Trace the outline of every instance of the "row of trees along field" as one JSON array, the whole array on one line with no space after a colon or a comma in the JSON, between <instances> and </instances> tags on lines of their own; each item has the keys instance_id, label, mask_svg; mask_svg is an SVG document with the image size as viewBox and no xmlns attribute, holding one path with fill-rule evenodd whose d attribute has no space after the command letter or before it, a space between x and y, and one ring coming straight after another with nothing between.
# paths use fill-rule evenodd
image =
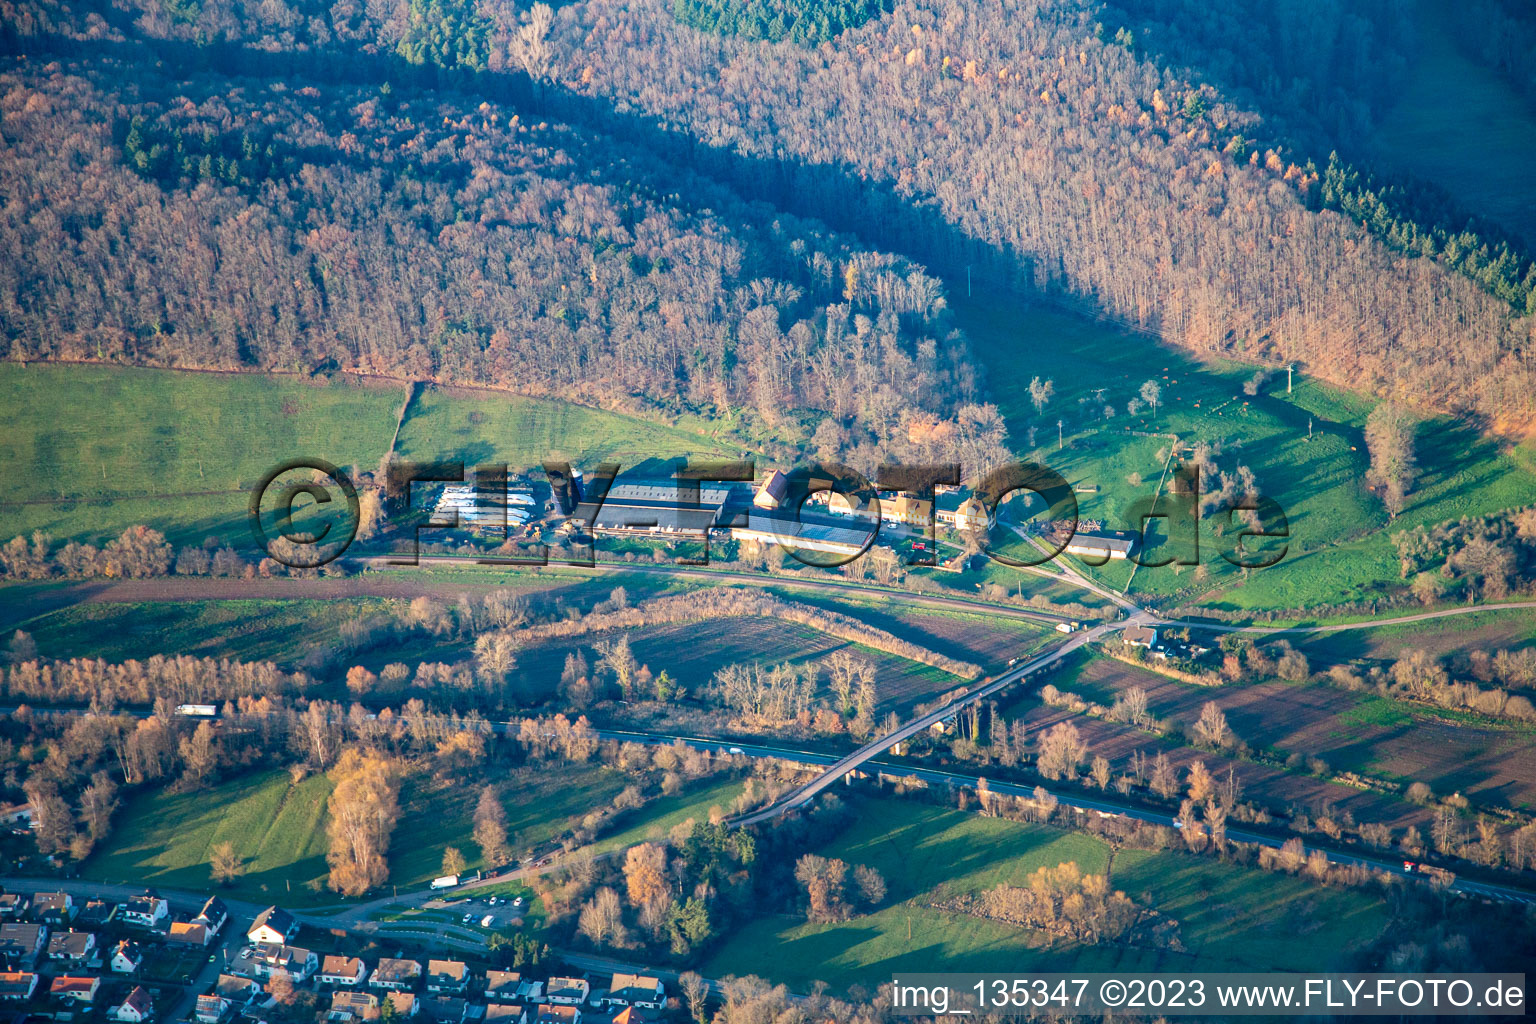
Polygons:
<instances>
[{"instance_id":1,"label":"row of trees along field","mask_svg":"<svg viewBox=\"0 0 1536 1024\"><path fill-rule=\"evenodd\" d=\"M331 887L352 895L379 885L388 877L389 842L400 815L401 782L406 776L429 777L444 785L503 780L508 768L597 759L635 777L607 808L595 803L586 813L572 841L585 844L619 815L639 807L650 797L677 792L688 780L735 768L736 760L681 746L657 748L602 740L584 717L573 721L562 715L520 720L514 729L498 735L479 714L433 711L419 698L372 712L362 706L291 698L292 683L269 665L187 658L117 665L76 661L44 665L26 661L7 670L7 693L12 699L53 678L70 687L94 677L104 688L125 675L145 679L161 692L150 714L141 716L103 711L38 712L23 703L0 724L0 797L31 800L38 809L38 850L83 860L108 834L123 794L167 788L173 792L197 792L251 771L286 765L301 780L306 772L327 772L335 786L330 799ZM245 680L270 680L270 691L224 700L220 722L189 719L174 712L183 679L201 679L204 695L223 690L248 690ZM504 863L509 853L505 817L483 793L474 813L474 837L488 863ZM765 783L747 794L747 802L775 797L777 785ZM224 856L214 874L232 878Z\"/></svg>"},{"instance_id":2,"label":"row of trees along field","mask_svg":"<svg viewBox=\"0 0 1536 1024\"><path fill-rule=\"evenodd\" d=\"M38 81L13 82L8 144L50 159L11 160L33 180L71 177L64 166L96 166L89 185L49 189L51 210L27 212L97 242L142 217L149 220L104 268L99 244L34 262L64 275L15 295L71 295L71 303L21 303L13 355L102 348L102 357L165 361L205 327L223 365L287 366L321 350L420 376L505 380L521 370L530 388L615 396L641 387L693 403L743 397L771 418L776 397L816 409L899 389L891 382L925 360L924 335L950 381L906 374L934 398L969 386L946 330L929 323L910 340L891 320L924 319L938 302L933 283L913 266L869 252L869 268L785 217L774 221L806 247L785 260L786 238L763 242L773 266L736 271L743 250L692 221L680 249L703 275L662 259L642 217L683 215L603 191L529 181L509 166L507 113L437 92L412 106L412 62L485 72L453 82L494 93L504 71L532 74L540 108L607 135L599 157L566 134L557 143L583 169L612 167L615 137L641 144L609 180L645 179L658 196L687 195L722 212L741 208L683 168L698 169L757 199L858 232L946 272L1086 296L1110 315L1198 351L1299 362L1330 380L1519 426L1532 410L1534 271L1513 249L1454 222L1421 223L1417 202L1285 141L1291 125L1340 94L1358 94L1365 121L1402 62L1401 3L1280 5L1262 17L1215 19L1193 0L1132 4L1123 21L1085 0L1049 0L1017 10L1004 4L910 0L814 49L715 35L679 23L667 0L489 11L449 0L324 4L317 0L205 0L168 9L155 0L109 7L38 0L20 6L15 31L246 45L294 76L282 90L225 97L215 75L176 84L176 125L140 125L140 149L106 155L100 120L87 129L57 107L103 108L123 89L119 134L140 111L123 66L103 67L96 91L73 78L37 99ZM90 281L126 281L134 250L168 234L154 225L222 158L225 188L199 195L195 242L138 281L197 284L203 302L166 316L153 290L135 286L132 311L103 306ZM298 176L264 181L231 251L254 249L276 261L220 290L205 274L211 241L250 203L234 198L249 170L287 166L262 120L285 123L305 162ZM184 154L176 188L136 194L104 166L140 157L144 140ZM512 299L499 245L553 247ZM273 53L325 52L325 98ZM556 222L594 251L518 236L507 224L544 226ZM336 79L396 79L387 95L337 96ZM827 310L864 303L874 330L861 334ZM1270 122L1258 107L1290 99L1298 114ZM476 282L485 294L471 304L447 280ZM484 310L511 328L500 351ZM275 282L312 282L287 304ZM847 11L801 6L792 10L840 21ZM644 328L661 346L619 344ZM377 225L391 224L392 251L381 248ZM767 290L757 301L739 297L754 281ZM26 230L14 245L50 244ZM842 335L822 342L824 318ZM636 288L656 301L633 309ZM779 323L757 311L771 298Z\"/></svg>"}]
</instances>

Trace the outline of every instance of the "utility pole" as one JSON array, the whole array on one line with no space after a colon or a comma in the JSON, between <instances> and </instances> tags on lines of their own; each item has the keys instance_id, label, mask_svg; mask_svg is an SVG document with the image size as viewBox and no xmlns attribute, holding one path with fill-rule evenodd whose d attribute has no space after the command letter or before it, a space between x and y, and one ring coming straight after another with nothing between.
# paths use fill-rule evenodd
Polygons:
<instances>
[{"instance_id":1,"label":"utility pole","mask_svg":"<svg viewBox=\"0 0 1536 1024\"><path fill-rule=\"evenodd\" d=\"M972 288L971 265L968 264L966 268L967 274L967 296L968 298L972 297Z\"/></svg>"},{"instance_id":2,"label":"utility pole","mask_svg":"<svg viewBox=\"0 0 1536 1024\"><path fill-rule=\"evenodd\" d=\"M1058 421L1058 450L1060 450L1064 447L1064 443L1062 431L1063 427L1063 422L1060 418Z\"/></svg>"},{"instance_id":3,"label":"utility pole","mask_svg":"<svg viewBox=\"0 0 1536 1024\"><path fill-rule=\"evenodd\" d=\"M1292 380L1295 363L1293 362L1287 366L1288 375L1287 394L1292 393Z\"/></svg>"}]
</instances>

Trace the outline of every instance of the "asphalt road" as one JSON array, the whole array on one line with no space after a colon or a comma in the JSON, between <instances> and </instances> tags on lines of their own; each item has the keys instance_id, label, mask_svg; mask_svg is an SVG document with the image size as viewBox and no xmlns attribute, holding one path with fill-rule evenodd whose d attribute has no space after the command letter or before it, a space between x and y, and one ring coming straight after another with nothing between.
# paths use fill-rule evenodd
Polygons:
<instances>
[{"instance_id":1,"label":"asphalt road","mask_svg":"<svg viewBox=\"0 0 1536 1024\"><path fill-rule=\"evenodd\" d=\"M1288 626L1251 626L1231 625L1199 620L1172 619L1148 622L1153 625L1197 628L1218 632L1273 634L1290 633L1329 633L1407 624L1465 615L1501 611L1536 609L1536 600L1504 603L1472 605L1355 622Z\"/></svg>"},{"instance_id":2,"label":"asphalt road","mask_svg":"<svg viewBox=\"0 0 1536 1024\"><path fill-rule=\"evenodd\" d=\"M215 957L184 987L178 1004L168 1012L157 1013L158 1020L190 1020L197 995L211 990L219 974L223 972L231 956L246 944L246 935L256 916L268 906L222 897L230 915L215 944L207 952ZM119 901L151 891L168 900L177 912L195 913L213 892L204 893L136 885L36 877L0 877L6 891L65 891L81 899L103 897ZM338 928L368 937L396 941L446 954L454 950L439 941L434 949L434 937L412 937L383 933L354 920L350 914L327 916L311 912L291 911L306 926L323 929ZM600 973L627 971L661 976L675 984L678 972L609 958L560 950L556 951L561 961L578 970ZM719 994L720 981L705 978L709 991ZM388 896L373 903L406 902ZM503 881L512 875L504 875L483 884ZM361 910L374 904L359 904L349 910Z\"/></svg>"},{"instance_id":3,"label":"asphalt road","mask_svg":"<svg viewBox=\"0 0 1536 1024\"><path fill-rule=\"evenodd\" d=\"M175 1006L157 1013L159 1019L171 1021L191 1019L197 995L210 990L232 954L245 943L245 935L254 919L265 906L222 897L230 917L205 953L205 959L198 973L185 984ZM7 877L0 880L7 891L63 891L82 899L104 897L118 901L152 892L168 900L174 911L190 916L196 914L214 891L198 893L159 889L142 885L47 878L25 878Z\"/></svg>"}]
</instances>

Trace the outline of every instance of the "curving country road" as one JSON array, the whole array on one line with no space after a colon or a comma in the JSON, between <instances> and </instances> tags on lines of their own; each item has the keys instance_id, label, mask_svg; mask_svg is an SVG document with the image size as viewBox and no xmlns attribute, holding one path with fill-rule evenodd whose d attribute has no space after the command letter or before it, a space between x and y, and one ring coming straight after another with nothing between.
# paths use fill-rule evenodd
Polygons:
<instances>
[{"instance_id":1,"label":"curving country road","mask_svg":"<svg viewBox=\"0 0 1536 1024\"><path fill-rule=\"evenodd\" d=\"M1488 612L1536 609L1536 600L1493 604L1478 604L1355 622L1284 626L1243 626L1217 623L1194 619L1160 619L1151 624L1202 629L1216 632L1273 634L1293 632L1329 633L1407 624L1451 617Z\"/></svg>"}]
</instances>

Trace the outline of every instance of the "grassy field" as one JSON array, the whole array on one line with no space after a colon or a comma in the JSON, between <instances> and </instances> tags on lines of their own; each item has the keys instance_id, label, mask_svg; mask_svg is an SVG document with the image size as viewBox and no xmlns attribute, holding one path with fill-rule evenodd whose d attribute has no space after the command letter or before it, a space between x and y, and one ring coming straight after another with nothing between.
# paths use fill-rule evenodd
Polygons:
<instances>
[{"instance_id":1,"label":"grassy field","mask_svg":"<svg viewBox=\"0 0 1536 1024\"><path fill-rule=\"evenodd\" d=\"M121 604L83 604L62 609L29 625L43 655L59 657L100 657L112 662L170 653L248 661L272 660L280 664L296 664L310 649L339 643L341 626L351 619L387 609L390 603L378 597L347 600L271 600L152 602Z\"/></svg>"},{"instance_id":2,"label":"grassy field","mask_svg":"<svg viewBox=\"0 0 1536 1024\"><path fill-rule=\"evenodd\" d=\"M1421 0L1418 10L1420 48L1395 105L1382 120L1370 142L1373 152L1385 161L1438 184L1450 192L1463 207L1498 220L1536 244L1536 187L1530 171L1536 163L1536 114L1503 77L1462 52L1448 23L1458 12L1451 0Z\"/></svg>"},{"instance_id":3,"label":"grassy field","mask_svg":"<svg viewBox=\"0 0 1536 1024\"><path fill-rule=\"evenodd\" d=\"M1226 609L1282 608L1365 599L1400 585L1389 532L1536 502L1536 479L1528 452L1503 448L1442 417L1423 423L1417 445L1422 475L1406 511L1390 525L1381 503L1363 484L1368 464L1362 429L1373 402L1300 375L1289 392L1282 372L1253 397L1242 390L1255 368L1233 362L1199 362L1147 338L1130 336L1107 325L1043 308L1004 309L970 302L959 307L975 347L991 371L991 391L1008 423L1011 443L1061 473L1075 487L1097 487L1097 493L1078 493L1080 517L1121 529L1137 526L1136 505L1155 496L1173 434L1185 444L1203 440L1221 444L1217 463L1229 471L1239 463L1253 469L1261 491L1284 508L1290 532L1286 559L1244 577L1221 557L1232 543L1215 535L1211 519L1202 524L1199 555L1211 578L1199 582L1192 567L1141 568L1134 577L1134 592L1170 603L1191 603ZM1163 392L1160 409L1127 416L1127 405L1147 380L1157 381ZM1118 590L1131 581L1131 565L1123 562L1097 567L1076 566ZM1056 394L1040 414L1029 400L1028 385L1034 376L1055 380ZM1100 399L1117 410L1113 418L1102 417ZM1037 446L1028 450L1031 429Z\"/></svg>"},{"instance_id":4,"label":"grassy field","mask_svg":"<svg viewBox=\"0 0 1536 1024\"><path fill-rule=\"evenodd\" d=\"M429 390L417 398L402 430L396 451L403 457L423 461L462 459L467 467L485 463L507 463L513 469L538 466L548 459L566 460L575 465L590 466L602 460L614 460L627 467L651 457L665 458L693 454L723 457L737 452L699 430L667 425L565 403L459 389Z\"/></svg>"},{"instance_id":5,"label":"grassy field","mask_svg":"<svg viewBox=\"0 0 1536 1024\"><path fill-rule=\"evenodd\" d=\"M183 794L156 793L131 799L118 813L114 829L104 845L84 865L85 878L200 890L210 888L208 861L212 847L227 840L245 858L246 872L224 893L253 901L280 900L301 906L338 903L338 896L319 887L327 876L325 806L333 784L326 775L312 775L294 787L286 772L261 772L227 780L210 790ZM418 886L439 874L445 848L459 847L473 869L484 866L471 834L479 788L442 782L417 774L402 780L402 814L390 844L390 883L402 886ZM574 828L589 811L612 800L629 781L621 772L595 765L562 765L557 769L516 771L501 784L510 844L517 856Z\"/></svg>"},{"instance_id":6,"label":"grassy field","mask_svg":"<svg viewBox=\"0 0 1536 1024\"><path fill-rule=\"evenodd\" d=\"M250 488L276 463L299 456L319 457L340 466L373 470L388 449L406 390L403 384L207 373L101 366L22 365L0 362L0 392L9 399L0 409L0 471L10 483L0 510L0 539L42 528L55 536L100 542L132 524L145 523L165 531L175 542L200 542L210 535L238 545L247 542L245 517ZM469 465L500 460L521 468L554 457L586 462L608 457L631 463L647 455L725 454L731 451L694 424L677 427L559 402L489 392L428 390L418 396L400 433L399 453L418 460L461 459Z\"/></svg>"},{"instance_id":7,"label":"grassy field","mask_svg":"<svg viewBox=\"0 0 1536 1024\"><path fill-rule=\"evenodd\" d=\"M59 538L74 537L98 542L137 522L152 524L177 540L199 542L209 535L244 543L247 491L274 465L291 457L316 456L336 464L372 468L387 451L405 386L376 386L346 382L327 384L249 374L213 374L97 366L20 365L0 362L0 392L8 397L0 411L0 431L8 440L0 449L0 470L9 482L5 505L0 506L0 534L7 538L41 527Z\"/></svg>"},{"instance_id":8,"label":"grassy field","mask_svg":"<svg viewBox=\"0 0 1536 1024\"><path fill-rule=\"evenodd\" d=\"M387 621L416 596L427 596L453 606L462 595L476 602L493 590L503 589L586 607L609 596L615 584L611 579L555 571L482 573L471 581L448 581L428 567L403 573L369 573L355 578L322 580L167 580L128 584L159 596L154 600L106 600L77 603L55 600L60 584L28 584L0 587L0 625L7 631L21 627L33 634L43 655L53 657L145 658L170 652L295 664L315 649L335 650L343 641L341 629L352 620ZM391 661L454 660L467 654L467 643L419 632L392 636L378 647L359 653L354 660L375 669ZM634 580L627 590L636 600L668 588L670 581L658 578ZM183 585L228 596L172 600Z\"/></svg>"},{"instance_id":9,"label":"grassy field","mask_svg":"<svg viewBox=\"0 0 1536 1024\"><path fill-rule=\"evenodd\" d=\"M554 839L579 824L587 813L610 802L631 781L619 771L592 764L562 765L543 770L527 769L512 773L501 785L501 798L506 809L509 845L520 860L526 851ZM458 848L467 858L470 871L486 866L472 837L474 812L479 796L479 788L417 776L409 777L402 788L403 814L390 850L390 882L401 885L421 885L440 874L443 851L450 846Z\"/></svg>"},{"instance_id":10,"label":"grassy field","mask_svg":"<svg viewBox=\"0 0 1536 1024\"><path fill-rule=\"evenodd\" d=\"M245 860L245 873L225 893L252 901L281 900L301 905L335 901L335 897L309 887L326 876L325 804L333 784L323 775L310 776L294 787L286 772L262 772L227 781L210 791L173 795L162 792L132 799L117 813L115 828L105 844L84 864L83 876L104 881L204 890L211 888L208 864L211 849L219 843L230 842Z\"/></svg>"},{"instance_id":11,"label":"grassy field","mask_svg":"<svg viewBox=\"0 0 1536 1024\"><path fill-rule=\"evenodd\" d=\"M731 663L796 664L819 662L839 649L850 649L875 667L880 710L903 708L963 685L965 681L942 670L868 647L853 644L804 626L765 618L710 620L627 630L635 656L657 674L666 669L689 693L697 694L709 685L720 667ZM521 653L515 673L523 691L533 697L541 687L545 695L553 691L569 653L580 652L591 665L599 658L594 645L619 633L585 636L579 642L544 644ZM823 691L828 677L822 672Z\"/></svg>"},{"instance_id":12,"label":"grassy field","mask_svg":"<svg viewBox=\"0 0 1536 1024\"><path fill-rule=\"evenodd\" d=\"M979 664L989 672L999 669L1011 658L1032 652L1055 635L1048 627L1021 620L976 613L926 608L902 604L898 600L851 595L835 600L786 588L776 591L782 598L850 614L871 625L888 631L938 653Z\"/></svg>"},{"instance_id":13,"label":"grassy field","mask_svg":"<svg viewBox=\"0 0 1536 1024\"><path fill-rule=\"evenodd\" d=\"M672 828L690 819L700 822L708 822L713 809L718 808L729 815L733 803L744 789L744 783L736 779L706 783L655 799L632 812L619 822L619 830L596 841L591 848L597 853L626 848L649 839L665 837Z\"/></svg>"},{"instance_id":14,"label":"grassy field","mask_svg":"<svg viewBox=\"0 0 1536 1024\"><path fill-rule=\"evenodd\" d=\"M1438 656L1458 651L1518 649L1536 644L1536 616L1528 609L1514 609L1507 611L1484 611L1475 615L1457 616L1409 624L1293 636L1290 642L1322 665L1361 659L1396 660L1406 649L1421 649Z\"/></svg>"},{"instance_id":15,"label":"grassy field","mask_svg":"<svg viewBox=\"0 0 1536 1024\"><path fill-rule=\"evenodd\" d=\"M872 989L898 971L1165 970L1236 970L1299 969L1325 954L1342 964L1349 951L1377 935L1387 922L1383 906L1372 897L1348 891L1313 887L1296 880L1171 852L1114 854L1099 840L1049 827L1024 825L897 799L855 798L858 821L820 853L880 869L889 886L888 905L875 913L838 924L808 924L795 917L763 917L737 930L702 968L710 976L757 973L804 991L817 979L840 989L856 983ZM1022 884L1032 870L1072 860L1087 871L1110 872L1113 886L1179 921L1187 953L1108 944L1093 946L1053 942L1042 934L986 920L942 912L923 904L946 893L979 892L1001 883Z\"/></svg>"}]
</instances>

